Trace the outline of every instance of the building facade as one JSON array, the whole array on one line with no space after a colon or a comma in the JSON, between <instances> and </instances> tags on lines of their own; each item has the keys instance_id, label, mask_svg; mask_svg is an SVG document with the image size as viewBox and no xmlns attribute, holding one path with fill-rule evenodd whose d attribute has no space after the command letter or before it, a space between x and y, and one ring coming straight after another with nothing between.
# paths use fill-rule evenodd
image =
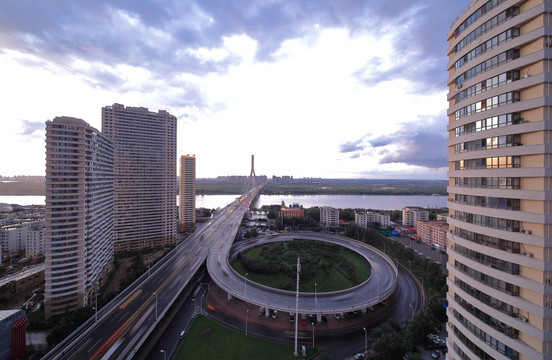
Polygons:
<instances>
[{"instance_id":1,"label":"building facade","mask_svg":"<svg viewBox=\"0 0 552 360\"><path fill-rule=\"evenodd\" d=\"M195 229L196 218L195 209L196 181L196 160L195 155L182 155L180 161L180 175L179 198L179 219L180 229L183 231L190 231Z\"/></svg>"},{"instance_id":2,"label":"building facade","mask_svg":"<svg viewBox=\"0 0 552 360\"><path fill-rule=\"evenodd\" d=\"M23 359L26 352L26 325L28 321L24 310L0 310L0 360Z\"/></svg>"},{"instance_id":3,"label":"building facade","mask_svg":"<svg viewBox=\"0 0 552 360\"><path fill-rule=\"evenodd\" d=\"M285 204L283 200L280 207L280 216L282 219L285 218L300 218L304 217L304 209L298 204L291 204L288 208Z\"/></svg>"},{"instance_id":4,"label":"building facade","mask_svg":"<svg viewBox=\"0 0 552 360\"><path fill-rule=\"evenodd\" d=\"M388 227L390 224L390 215L386 214L382 214L371 212L355 212L355 224L361 227L365 228L369 226L374 223L377 223L381 227Z\"/></svg>"},{"instance_id":5,"label":"building facade","mask_svg":"<svg viewBox=\"0 0 552 360\"><path fill-rule=\"evenodd\" d=\"M47 317L62 314L90 304L90 300L103 282L112 267L113 253L113 145L106 137L82 120L68 117L57 117L52 121L46 121L46 189L45 212L45 312Z\"/></svg>"},{"instance_id":6,"label":"building facade","mask_svg":"<svg viewBox=\"0 0 552 360\"><path fill-rule=\"evenodd\" d=\"M327 206L324 206L320 207L320 225L323 227L339 227L339 210L332 207Z\"/></svg>"},{"instance_id":7,"label":"building facade","mask_svg":"<svg viewBox=\"0 0 552 360\"><path fill-rule=\"evenodd\" d=\"M402 209L403 225L409 227L416 227L418 221L425 221L429 220L429 212L419 207L406 207Z\"/></svg>"},{"instance_id":8,"label":"building facade","mask_svg":"<svg viewBox=\"0 0 552 360\"><path fill-rule=\"evenodd\" d=\"M552 359L552 275L551 260L552 140L551 136L552 122L551 99L552 63L552 2L540 0L494 0L490 1L472 1L469 6L454 22L448 33L448 116L449 180L448 289L448 359Z\"/></svg>"},{"instance_id":9,"label":"building facade","mask_svg":"<svg viewBox=\"0 0 552 360\"><path fill-rule=\"evenodd\" d=\"M115 151L114 158L114 220L115 252L131 251L176 243L177 216L176 199L178 188L176 173L177 159L176 151L177 141L176 137L177 125L176 117L163 110L156 113L142 107L126 107L120 104L102 107L102 131L113 143Z\"/></svg>"},{"instance_id":10,"label":"building facade","mask_svg":"<svg viewBox=\"0 0 552 360\"><path fill-rule=\"evenodd\" d=\"M418 221L416 231L417 231L418 239L428 244L437 246L441 249L445 249L447 245L447 235L449 231L449 227L446 220L442 221Z\"/></svg>"}]
</instances>

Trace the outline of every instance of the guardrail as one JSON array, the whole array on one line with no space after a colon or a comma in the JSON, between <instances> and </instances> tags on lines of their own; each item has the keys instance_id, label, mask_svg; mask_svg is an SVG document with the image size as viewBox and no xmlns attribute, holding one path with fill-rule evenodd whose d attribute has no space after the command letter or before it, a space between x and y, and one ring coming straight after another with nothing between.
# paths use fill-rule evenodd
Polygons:
<instances>
[{"instance_id":1,"label":"guardrail","mask_svg":"<svg viewBox=\"0 0 552 360\"><path fill-rule=\"evenodd\" d=\"M303 236L303 237L332 243L337 239L348 243L345 247L356 252L355 246L359 246L376 253L390 265L394 273L394 280L392 285L386 288L372 301L361 302L351 308L334 308L326 310L316 310L317 312L330 313L351 311L363 309L375 305L388 298L396 289L398 285L398 267L396 263L377 248L355 240L338 236L339 237L315 233L291 233L291 235ZM218 281L217 285L226 292L243 300L254 305L265 307L268 306L280 311L294 311L294 309L281 307L276 304L272 304L257 300L251 297L246 299L236 295L236 290L229 286L223 281ZM362 283L347 289L331 292L317 293L318 297L327 297L350 294L367 284L370 280L369 279ZM256 283L250 283L249 286L269 291L294 297L296 292L281 289L277 289ZM218 257L219 262L224 255L225 265L233 272L234 276L241 277L229 264L229 252L225 254L210 254L207 261L210 262L210 258ZM303 313L308 313L313 311L312 307L307 308L305 307L299 310ZM267 243L283 241L276 237L268 239ZM306 296L310 298L315 293L309 293L301 292L299 296ZM368 258L361 254L368 262ZM255 247L254 243L249 247ZM289 233L284 235L289 237ZM246 280L244 277L244 285Z\"/></svg>"}]
</instances>

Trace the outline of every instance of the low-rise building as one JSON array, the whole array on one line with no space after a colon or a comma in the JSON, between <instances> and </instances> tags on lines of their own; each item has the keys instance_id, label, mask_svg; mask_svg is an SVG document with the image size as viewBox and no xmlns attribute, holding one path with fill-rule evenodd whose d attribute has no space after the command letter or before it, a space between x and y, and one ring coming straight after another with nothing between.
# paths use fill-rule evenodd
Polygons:
<instances>
[{"instance_id":1,"label":"low-rise building","mask_svg":"<svg viewBox=\"0 0 552 360\"><path fill-rule=\"evenodd\" d=\"M419 207L414 207L406 207L402 209L402 215L403 217L402 222L403 226L410 227L416 227L418 221L425 221L429 220L429 212Z\"/></svg>"},{"instance_id":2,"label":"low-rise building","mask_svg":"<svg viewBox=\"0 0 552 360\"><path fill-rule=\"evenodd\" d=\"M28 321L24 310L0 310L0 360L18 359L25 355L26 345L26 324Z\"/></svg>"},{"instance_id":3,"label":"low-rise building","mask_svg":"<svg viewBox=\"0 0 552 360\"><path fill-rule=\"evenodd\" d=\"M283 218L295 218L304 217L304 209L298 204L293 204L288 207L287 207L283 201L282 202L280 209L280 216Z\"/></svg>"},{"instance_id":4,"label":"low-rise building","mask_svg":"<svg viewBox=\"0 0 552 360\"><path fill-rule=\"evenodd\" d=\"M339 210L332 207L326 206L322 206L324 207L320 207L320 225L323 227L339 227Z\"/></svg>"},{"instance_id":5,"label":"low-rise building","mask_svg":"<svg viewBox=\"0 0 552 360\"><path fill-rule=\"evenodd\" d=\"M34 257L41 256L44 252L44 223L43 219L38 221L31 221L11 223L0 227L0 242L2 250L2 258L10 258L15 256L24 255L28 257Z\"/></svg>"},{"instance_id":6,"label":"low-rise building","mask_svg":"<svg viewBox=\"0 0 552 360\"><path fill-rule=\"evenodd\" d=\"M417 226L417 234L420 240L428 244L437 246L441 248L441 249L445 249L447 245L447 236L449 229L449 227L446 221L418 221Z\"/></svg>"},{"instance_id":7,"label":"low-rise building","mask_svg":"<svg viewBox=\"0 0 552 360\"><path fill-rule=\"evenodd\" d=\"M377 223L381 227L388 227L391 221L390 219L390 215L386 214L382 214L371 212L356 212L355 215L355 224L359 226L364 228L368 227L371 223Z\"/></svg>"}]
</instances>

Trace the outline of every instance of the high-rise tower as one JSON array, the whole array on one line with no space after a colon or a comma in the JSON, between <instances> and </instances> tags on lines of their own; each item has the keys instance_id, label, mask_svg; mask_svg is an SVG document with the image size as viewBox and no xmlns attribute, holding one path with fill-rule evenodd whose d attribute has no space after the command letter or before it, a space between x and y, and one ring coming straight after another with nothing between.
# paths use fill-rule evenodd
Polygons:
<instances>
[{"instance_id":1,"label":"high-rise tower","mask_svg":"<svg viewBox=\"0 0 552 360\"><path fill-rule=\"evenodd\" d=\"M176 195L177 189L176 164L176 136L177 122L176 117L163 110L156 113L142 107L126 107L120 104L102 107L102 132L113 141L115 151L114 162L114 214L115 220L114 231L116 252L123 251L137 250L150 247L174 244L176 240Z\"/></svg>"},{"instance_id":2,"label":"high-rise tower","mask_svg":"<svg viewBox=\"0 0 552 360\"><path fill-rule=\"evenodd\" d=\"M182 155L180 161L180 168L179 217L180 229L183 231L189 231L195 229L195 206L196 184L196 160L195 155Z\"/></svg>"},{"instance_id":3,"label":"high-rise tower","mask_svg":"<svg viewBox=\"0 0 552 360\"><path fill-rule=\"evenodd\" d=\"M551 81L552 33L551 20L552 2L541 0L493 0L475 1L456 19L448 33L449 166L449 201L448 288L448 359L552 359L552 334L550 325L552 321L552 192Z\"/></svg>"},{"instance_id":4,"label":"high-rise tower","mask_svg":"<svg viewBox=\"0 0 552 360\"><path fill-rule=\"evenodd\" d=\"M57 117L52 121L46 122L46 196L45 219L45 312L47 317L72 311L89 304L98 288L104 281L112 266L113 250L113 146L110 140L82 120L68 117Z\"/></svg>"}]
</instances>

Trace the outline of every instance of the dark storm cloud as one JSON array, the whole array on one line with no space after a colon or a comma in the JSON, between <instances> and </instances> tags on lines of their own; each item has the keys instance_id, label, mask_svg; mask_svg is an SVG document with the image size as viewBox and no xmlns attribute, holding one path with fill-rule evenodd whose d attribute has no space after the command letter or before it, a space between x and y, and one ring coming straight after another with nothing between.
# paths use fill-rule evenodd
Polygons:
<instances>
[{"instance_id":1,"label":"dark storm cloud","mask_svg":"<svg viewBox=\"0 0 552 360\"><path fill-rule=\"evenodd\" d=\"M377 33L390 26L395 27L401 27L405 22L412 23L406 32L402 32L400 36L394 39L393 47L394 53L397 58L395 65L383 72L367 76L363 74L374 65L370 62L357 72L357 77L368 86L373 86L380 82L396 79L406 78L416 83L416 88L411 92L430 93L444 88L446 79L446 67L448 60L446 53L447 44L446 33L450 27L451 21L468 3L460 1L441 1L437 0L423 1L399 0L388 1L382 0L370 1L370 8L379 16L369 17L364 29L371 32Z\"/></svg>"},{"instance_id":2,"label":"dark storm cloud","mask_svg":"<svg viewBox=\"0 0 552 360\"><path fill-rule=\"evenodd\" d=\"M422 121L418 120L405 123L395 132L384 135L380 135L373 137L369 134L365 135L361 139L342 143L340 146L340 152L348 154L350 159L354 159L364 157L377 157L380 164L391 163L401 163L435 169L447 166L447 149L446 116L444 120L429 118Z\"/></svg>"},{"instance_id":3,"label":"dark storm cloud","mask_svg":"<svg viewBox=\"0 0 552 360\"><path fill-rule=\"evenodd\" d=\"M457 14L463 2L436 0L376 0L370 1L348 0L260 0L256 1L190 0L147 0L85 1L63 0L40 1L28 0L5 0L0 5L0 48L11 49L32 54L45 61L68 67L76 60L81 59L96 65L80 72L103 88L114 90L122 89L127 80L101 68L123 64L146 68L152 73L152 78L169 80L180 74L185 73L201 76L213 72L221 73L241 60L231 56L219 61L199 59L184 50L203 48L209 49L222 47L225 36L245 34L258 42L256 57L261 61L273 61L273 55L285 40L299 37L310 32L316 26L349 28L352 35L357 31L379 32L387 26L399 26L406 21L416 21L413 30L393 44L398 57L409 55L408 65L403 65L369 79L363 78L360 71L358 77L368 85L396 77L413 77L433 88L444 83L445 52L446 40L443 31L443 22ZM194 95L190 94L190 100L197 100L202 96L199 92ZM435 56L443 60L432 62L423 60ZM143 27L133 28L132 20L138 21ZM410 13L413 19L405 16ZM130 24L125 17L131 18Z\"/></svg>"},{"instance_id":4,"label":"dark storm cloud","mask_svg":"<svg viewBox=\"0 0 552 360\"><path fill-rule=\"evenodd\" d=\"M406 136L402 136L395 139L395 143L399 146L397 150L384 150L380 159L380 163L402 163L430 168L438 168L447 166L446 156L447 152L446 142L447 140L446 136L433 133L417 133Z\"/></svg>"}]
</instances>

